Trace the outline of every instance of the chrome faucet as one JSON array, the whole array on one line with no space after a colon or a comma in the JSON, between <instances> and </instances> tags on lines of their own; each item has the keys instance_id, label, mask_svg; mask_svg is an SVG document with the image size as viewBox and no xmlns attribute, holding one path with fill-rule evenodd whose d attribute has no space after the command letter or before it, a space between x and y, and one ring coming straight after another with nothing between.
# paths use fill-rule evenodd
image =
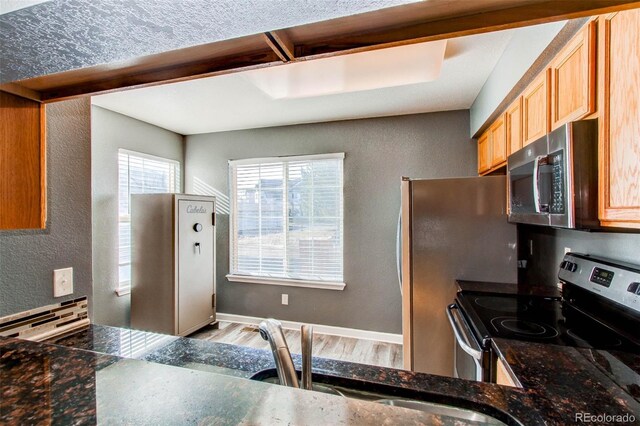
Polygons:
<instances>
[{"instance_id":1,"label":"chrome faucet","mask_svg":"<svg viewBox=\"0 0 640 426\"><path fill-rule=\"evenodd\" d=\"M274 319L270 318L263 321L259 324L259 330L261 337L269 342L273 355L280 384L286 386L299 388L300 386L296 372L286 340L282 328L281 323ZM312 355L312 348L313 328L309 325L303 325L301 329L302 345L302 388L312 390L312 384L311 375L312 365L311 359Z\"/></svg>"}]
</instances>

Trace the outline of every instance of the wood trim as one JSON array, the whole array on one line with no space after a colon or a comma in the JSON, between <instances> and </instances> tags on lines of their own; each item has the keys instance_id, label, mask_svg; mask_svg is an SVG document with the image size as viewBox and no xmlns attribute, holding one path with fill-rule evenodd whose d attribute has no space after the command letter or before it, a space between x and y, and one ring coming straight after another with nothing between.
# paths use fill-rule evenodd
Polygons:
<instances>
[{"instance_id":1,"label":"wood trim","mask_svg":"<svg viewBox=\"0 0 640 426\"><path fill-rule=\"evenodd\" d=\"M284 30L277 31L273 31L269 33L277 44L287 57L289 61L295 60L295 46L293 42Z\"/></svg>"},{"instance_id":2,"label":"wood trim","mask_svg":"<svg viewBox=\"0 0 640 426\"><path fill-rule=\"evenodd\" d=\"M481 2L453 2L449 0L431 0L429 1L382 9L366 13L269 32L273 39L268 43L264 33L210 43L129 60L32 78L13 83L32 92L30 97L41 95L41 99L46 102L137 87L142 87L206 77L279 64L285 60L305 60L401 45L495 31L640 7L639 0L596 0L592 1L572 0L557 1L543 0L485 0Z\"/></svg>"},{"instance_id":3,"label":"wood trim","mask_svg":"<svg viewBox=\"0 0 640 426\"><path fill-rule=\"evenodd\" d=\"M45 104L40 104L39 108L40 110L40 174L41 196L41 207L40 228L45 229L48 216L47 187L47 123L46 118L47 116Z\"/></svg>"},{"instance_id":4,"label":"wood trim","mask_svg":"<svg viewBox=\"0 0 640 426\"><path fill-rule=\"evenodd\" d=\"M599 63L599 79L598 86L600 105L599 136L599 146L598 153L599 171L598 175L599 179L599 218L601 222L601 226L608 226L606 221L608 212L609 186L609 179L610 175L609 162L609 116L608 112L609 108L609 90L608 90L610 75L609 69L610 63L609 55L610 25L610 21L614 14L601 18L599 27L598 51L600 56Z\"/></svg>"},{"instance_id":5,"label":"wood trim","mask_svg":"<svg viewBox=\"0 0 640 426\"><path fill-rule=\"evenodd\" d=\"M401 224L402 246L402 309L403 352L403 368L407 370L413 371L414 367L413 346L413 313L412 272L412 256L411 249L412 245L411 236L411 213L412 209L411 200L411 182L403 178L401 185L401 216L403 219Z\"/></svg>"},{"instance_id":6,"label":"wood trim","mask_svg":"<svg viewBox=\"0 0 640 426\"><path fill-rule=\"evenodd\" d=\"M5 83L0 85L0 90L24 98L36 101L41 101L41 95L39 92L27 88L15 83Z\"/></svg>"},{"instance_id":7,"label":"wood trim","mask_svg":"<svg viewBox=\"0 0 640 426\"><path fill-rule=\"evenodd\" d=\"M601 226L605 227L614 228L619 228L640 229L640 222L636 222L618 221L611 221L601 220L600 222Z\"/></svg>"},{"instance_id":8,"label":"wood trim","mask_svg":"<svg viewBox=\"0 0 640 426\"><path fill-rule=\"evenodd\" d=\"M233 72L255 69L282 64L282 60L270 49L239 56L203 62L176 66L121 76L104 80L98 80L85 84L61 87L43 91L41 95L43 102L49 102L70 99L89 94L102 94L111 92L178 82L226 74Z\"/></svg>"},{"instance_id":9,"label":"wood trim","mask_svg":"<svg viewBox=\"0 0 640 426\"><path fill-rule=\"evenodd\" d=\"M263 34L264 39L267 44L273 51L283 62L287 62L290 60L287 56L284 50L279 46L277 42L273 37L271 33L267 32Z\"/></svg>"},{"instance_id":10,"label":"wood trim","mask_svg":"<svg viewBox=\"0 0 640 426\"><path fill-rule=\"evenodd\" d=\"M506 386L516 387L523 388L519 381L515 375L506 361L504 361L501 357L497 357L496 364L496 384Z\"/></svg>"},{"instance_id":11,"label":"wood trim","mask_svg":"<svg viewBox=\"0 0 640 426\"><path fill-rule=\"evenodd\" d=\"M431 41L477 34L588 16L636 7L640 7L640 2L613 1L601 0L594 1L572 0L555 1L551 0L525 2L517 7L503 7L497 10L465 13L461 12L456 16L439 19L423 18L422 22L415 22L411 16L404 17L404 22L397 23L391 28L382 25L394 25L385 21L385 16L380 14L377 18L377 24L366 28L356 24L357 30L352 33L336 30L335 34L330 33L320 40L315 39L315 32L328 32L323 26L331 25L332 21L313 24L290 31L296 46L296 57L322 57L421 42ZM435 2L431 1L421 5L425 7L433 7ZM414 8L415 15L421 15L420 9ZM334 27L340 28L339 22Z\"/></svg>"}]
</instances>

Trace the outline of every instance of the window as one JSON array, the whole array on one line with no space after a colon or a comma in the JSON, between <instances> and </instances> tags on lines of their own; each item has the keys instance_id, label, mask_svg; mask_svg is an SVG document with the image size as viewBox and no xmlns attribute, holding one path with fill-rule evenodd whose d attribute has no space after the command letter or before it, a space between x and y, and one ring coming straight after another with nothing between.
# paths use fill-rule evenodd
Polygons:
<instances>
[{"instance_id":1,"label":"window","mask_svg":"<svg viewBox=\"0 0 640 426\"><path fill-rule=\"evenodd\" d=\"M117 292L120 295L126 294L130 291L131 271L131 241L130 218L130 194L151 193L169 193L180 192L180 164L176 161L166 159L145 154L120 149L118 153L119 171L119 178L118 182L119 192L119 284Z\"/></svg>"},{"instance_id":2,"label":"window","mask_svg":"<svg viewBox=\"0 0 640 426\"><path fill-rule=\"evenodd\" d=\"M230 161L231 213L230 239L231 244L229 281L234 281L335 289L343 289L343 164L344 154L333 154Z\"/></svg>"}]
</instances>

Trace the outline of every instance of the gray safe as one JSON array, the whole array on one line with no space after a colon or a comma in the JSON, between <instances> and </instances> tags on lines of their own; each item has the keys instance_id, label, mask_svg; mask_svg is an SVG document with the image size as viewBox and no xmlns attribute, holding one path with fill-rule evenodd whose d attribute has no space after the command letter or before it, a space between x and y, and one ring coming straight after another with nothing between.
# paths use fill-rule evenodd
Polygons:
<instances>
[{"instance_id":1,"label":"gray safe","mask_svg":"<svg viewBox=\"0 0 640 426\"><path fill-rule=\"evenodd\" d=\"M131 237L132 247L131 326L135 329L174 335L185 336L215 321L215 197L178 194L133 194L131 198Z\"/></svg>"}]
</instances>

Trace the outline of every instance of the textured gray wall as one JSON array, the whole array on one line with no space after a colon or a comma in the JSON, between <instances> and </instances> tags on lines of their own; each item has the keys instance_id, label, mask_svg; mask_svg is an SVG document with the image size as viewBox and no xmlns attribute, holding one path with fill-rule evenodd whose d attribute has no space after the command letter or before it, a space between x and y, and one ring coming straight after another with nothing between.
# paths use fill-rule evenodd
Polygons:
<instances>
[{"instance_id":1,"label":"textured gray wall","mask_svg":"<svg viewBox=\"0 0 640 426\"><path fill-rule=\"evenodd\" d=\"M519 225L519 249L521 254L518 258L529 260L527 270L521 270L519 278L520 282L534 283L545 285L556 285L558 268L564 254L564 248L567 247L576 252L600 256L640 265L640 233L632 233L588 232ZM529 240L533 241L533 257L528 254Z\"/></svg>"},{"instance_id":2,"label":"textured gray wall","mask_svg":"<svg viewBox=\"0 0 640 426\"><path fill-rule=\"evenodd\" d=\"M55 0L16 11L0 16L0 83L129 59L141 56L202 44L360 13L416 1L414 0L165 0Z\"/></svg>"},{"instance_id":3,"label":"textured gray wall","mask_svg":"<svg viewBox=\"0 0 640 426\"><path fill-rule=\"evenodd\" d=\"M217 287L219 312L262 317L272 316L281 319L395 333L401 333L401 298L397 279L395 251L396 227L400 204L400 182L403 175L422 178L437 177L470 176L476 174L476 149L468 134L469 119L468 111L447 112L258 129L187 136L185 151L186 173L185 190L190 194L203 184L228 195L228 160L260 157L345 152L344 169L344 277L347 285L344 291L338 291L227 282L225 276L229 269L228 246L228 215L219 215L217 222ZM289 306L281 305L281 293L289 293Z\"/></svg>"},{"instance_id":4,"label":"textured gray wall","mask_svg":"<svg viewBox=\"0 0 640 426\"><path fill-rule=\"evenodd\" d=\"M130 322L130 295L118 297L115 293L118 283L118 149L122 148L175 160L181 162L181 172L184 173L183 150L183 137L172 132L96 106L92 106L92 128L91 147L92 151L91 174L92 185L93 233L94 318L97 323L116 326L128 326Z\"/></svg>"},{"instance_id":5,"label":"textured gray wall","mask_svg":"<svg viewBox=\"0 0 640 426\"><path fill-rule=\"evenodd\" d=\"M91 148L90 137L91 115L89 99L80 99L47 105L47 183L48 215L46 229L35 231L0 231L0 316L87 295L92 302L91 243ZM74 295L53 299L53 269L73 267Z\"/></svg>"}]
</instances>

